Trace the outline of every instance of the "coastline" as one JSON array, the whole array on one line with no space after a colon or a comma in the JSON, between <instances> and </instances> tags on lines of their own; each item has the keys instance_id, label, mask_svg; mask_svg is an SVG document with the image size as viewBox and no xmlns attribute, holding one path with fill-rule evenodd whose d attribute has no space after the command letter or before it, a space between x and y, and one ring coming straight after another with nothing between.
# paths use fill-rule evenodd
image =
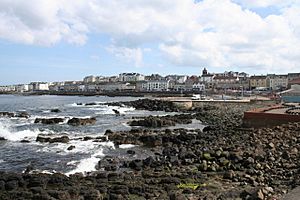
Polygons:
<instances>
[{"instance_id":1,"label":"coastline","mask_svg":"<svg viewBox=\"0 0 300 200\"><path fill-rule=\"evenodd\" d=\"M183 120L194 118L206 124L206 128L202 130L196 129L192 130L163 128L158 130L153 130L145 128L133 129L129 131L118 132L106 131L106 137L117 145L128 144L138 145L151 151L154 155L142 158L123 159L118 157L105 157L98 162L98 171L90 173L86 176L82 174L76 174L68 176L61 174L37 174L28 172L23 174L9 173L1 173L0 184L0 198L7 199L14 199L19 196L28 199L78 199L82 198L91 199L214 199L218 198L227 199L239 198L244 199L263 199L278 198L300 184L298 168L299 164L297 157L299 148L297 131L300 130L300 123L292 123L271 128L251 129L242 129L241 124L244 111L264 105L258 104L211 104L207 103L201 107L188 110L179 110L188 113L179 117ZM139 109L170 110L174 111L174 106L168 102L162 102L158 100L138 100L127 104ZM168 118L159 117L154 120L173 120ZM128 157L134 155L134 151L127 151Z\"/></svg>"}]
</instances>

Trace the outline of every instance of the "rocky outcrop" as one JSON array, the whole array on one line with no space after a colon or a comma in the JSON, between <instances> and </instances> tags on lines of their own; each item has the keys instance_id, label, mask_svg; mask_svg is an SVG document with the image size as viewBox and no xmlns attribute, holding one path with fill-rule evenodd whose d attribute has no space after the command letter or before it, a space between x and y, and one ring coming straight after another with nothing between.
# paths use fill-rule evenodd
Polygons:
<instances>
[{"instance_id":1,"label":"rocky outcrop","mask_svg":"<svg viewBox=\"0 0 300 200\"><path fill-rule=\"evenodd\" d=\"M96 118L94 117L90 117L92 118L73 118L69 120L68 120L67 124L74 126L89 125L94 125L96 122Z\"/></svg>"},{"instance_id":2,"label":"rocky outcrop","mask_svg":"<svg viewBox=\"0 0 300 200\"><path fill-rule=\"evenodd\" d=\"M56 124L63 122L64 122L64 118L36 118L34 122L35 123L40 123L49 125Z\"/></svg>"},{"instance_id":3,"label":"rocky outcrop","mask_svg":"<svg viewBox=\"0 0 300 200\"><path fill-rule=\"evenodd\" d=\"M180 109L171 102L167 101L163 101L155 99L154 100L150 99L139 99L139 100L127 102L116 102L106 103L106 105L113 106L117 106L122 107L126 106L133 107L136 109L142 110L159 111L174 112L178 112Z\"/></svg>"},{"instance_id":4,"label":"rocky outcrop","mask_svg":"<svg viewBox=\"0 0 300 200\"><path fill-rule=\"evenodd\" d=\"M0 112L0 117L7 117L11 118L12 117L25 118L29 118L30 116L27 112L23 111L19 112L15 112L17 113L9 112Z\"/></svg>"},{"instance_id":5,"label":"rocky outcrop","mask_svg":"<svg viewBox=\"0 0 300 200\"><path fill-rule=\"evenodd\" d=\"M61 112L62 111L56 108L55 109L51 109L50 112L57 113Z\"/></svg>"},{"instance_id":6,"label":"rocky outcrop","mask_svg":"<svg viewBox=\"0 0 300 200\"><path fill-rule=\"evenodd\" d=\"M139 120L134 120L130 122L129 123L130 126L142 126L152 128L158 128L163 127L174 126L177 124L188 124L192 123L193 116L189 114L180 114L182 115L178 115L170 116L172 115L162 116L149 116Z\"/></svg>"},{"instance_id":7,"label":"rocky outcrop","mask_svg":"<svg viewBox=\"0 0 300 200\"><path fill-rule=\"evenodd\" d=\"M68 136L67 136L51 137L42 135L38 135L36 139L37 142L46 143L44 142L53 143L68 143L70 140Z\"/></svg>"}]
</instances>

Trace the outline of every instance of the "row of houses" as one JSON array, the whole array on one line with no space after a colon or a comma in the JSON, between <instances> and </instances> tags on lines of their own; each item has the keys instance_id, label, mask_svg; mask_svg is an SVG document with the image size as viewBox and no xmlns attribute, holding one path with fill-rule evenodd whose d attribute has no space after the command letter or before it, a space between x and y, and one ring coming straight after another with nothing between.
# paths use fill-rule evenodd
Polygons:
<instances>
[{"instance_id":1,"label":"row of houses","mask_svg":"<svg viewBox=\"0 0 300 200\"><path fill-rule=\"evenodd\" d=\"M282 90L290 87L290 85L299 79L300 82L300 73L291 73L284 75L278 75L274 74L249 76L249 74L242 72L241 73L232 71L220 73L208 73L207 69L204 68L201 76L169 75L164 77L158 74L154 74L147 76L137 73L122 73L117 76L112 76L108 77L102 76L87 76L81 81L70 81L46 83L47 82L33 82L29 84L24 84L4 86L0 86L0 92L24 92L37 91L82 92L120 91L135 91L139 92L146 91L194 91L217 90L231 89L238 90L242 89L245 90L252 90L258 88L268 88L272 90Z\"/></svg>"}]
</instances>

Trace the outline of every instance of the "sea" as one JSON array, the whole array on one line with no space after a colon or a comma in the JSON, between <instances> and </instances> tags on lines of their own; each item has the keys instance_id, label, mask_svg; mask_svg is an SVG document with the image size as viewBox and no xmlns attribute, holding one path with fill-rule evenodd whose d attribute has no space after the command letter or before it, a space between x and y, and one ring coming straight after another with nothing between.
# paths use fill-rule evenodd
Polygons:
<instances>
[{"instance_id":1,"label":"sea","mask_svg":"<svg viewBox=\"0 0 300 200\"><path fill-rule=\"evenodd\" d=\"M79 172L84 173L95 171L98 161L106 155L120 155L122 151L125 156L123 149L134 148L134 145L125 145L115 146L111 141L103 142L95 142L92 140L83 141L75 138L87 136L95 137L104 135L105 131L109 129L113 131L124 131L132 129L127 123L134 117L141 117L151 115L158 115L177 114L160 111L155 111L137 110L131 107L125 107L109 106L101 104L107 102L132 101L139 99L135 97L118 97L96 96L91 97L79 96L56 96L52 95L30 96L0 95L0 111L16 112L21 111L27 111L30 115L29 119L21 118L14 118L0 117L0 137L4 137L6 141L0 141L0 171L19 172L24 172L29 166L37 172L50 173L60 172L69 175ZM35 141L39 134L55 136L67 135L70 139L70 143L42 143ZM73 117L96 117L97 121L95 125L79 126L71 126L67 124L67 120ZM46 125L33 122L37 118L51 118L54 117L61 117L66 118L64 122L54 125ZM200 122L194 122L188 127L197 128L204 128ZM97 105L87 106L83 104L96 102ZM50 109L58 109L62 112L54 113ZM121 115L117 116L112 109L118 110ZM76 147L71 150L66 150L72 145ZM27 139L28 143L20 142ZM182 128L176 126L175 128Z\"/></svg>"}]
</instances>

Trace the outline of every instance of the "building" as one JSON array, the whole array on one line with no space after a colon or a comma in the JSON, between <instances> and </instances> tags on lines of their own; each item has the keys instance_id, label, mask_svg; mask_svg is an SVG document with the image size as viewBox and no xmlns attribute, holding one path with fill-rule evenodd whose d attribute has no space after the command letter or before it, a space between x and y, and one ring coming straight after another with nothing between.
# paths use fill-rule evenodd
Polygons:
<instances>
[{"instance_id":1,"label":"building","mask_svg":"<svg viewBox=\"0 0 300 200\"><path fill-rule=\"evenodd\" d=\"M270 74L272 75L268 75L269 86L271 90L283 90L287 88L288 86L288 75L280 75Z\"/></svg>"},{"instance_id":2,"label":"building","mask_svg":"<svg viewBox=\"0 0 300 200\"><path fill-rule=\"evenodd\" d=\"M119 74L119 81L122 82L132 82L143 81L145 80L145 76L141 74L137 73L123 73Z\"/></svg>"},{"instance_id":3,"label":"building","mask_svg":"<svg viewBox=\"0 0 300 200\"><path fill-rule=\"evenodd\" d=\"M172 81L168 80L158 80L154 81L146 81L138 82L137 85L136 90L139 91L168 91L172 88L173 88L174 83Z\"/></svg>"},{"instance_id":4,"label":"building","mask_svg":"<svg viewBox=\"0 0 300 200\"><path fill-rule=\"evenodd\" d=\"M194 83L192 86L192 90L195 91L205 91L205 84L198 82L199 83Z\"/></svg>"},{"instance_id":5,"label":"building","mask_svg":"<svg viewBox=\"0 0 300 200\"><path fill-rule=\"evenodd\" d=\"M36 91L45 91L49 90L49 84L45 82L31 82L29 85L29 90Z\"/></svg>"},{"instance_id":6,"label":"building","mask_svg":"<svg viewBox=\"0 0 300 200\"><path fill-rule=\"evenodd\" d=\"M96 82L96 76L91 75L89 76L84 77L83 82L86 83L92 83Z\"/></svg>"},{"instance_id":7,"label":"building","mask_svg":"<svg viewBox=\"0 0 300 200\"><path fill-rule=\"evenodd\" d=\"M204 83L206 86L206 88L212 88L213 86L213 80L215 76L216 75L208 73L207 69L205 67L202 72L202 74L200 78L200 82Z\"/></svg>"},{"instance_id":8,"label":"building","mask_svg":"<svg viewBox=\"0 0 300 200\"><path fill-rule=\"evenodd\" d=\"M23 92L28 92L29 90L29 85L27 84L20 84L15 86L15 91L18 92L22 93Z\"/></svg>"},{"instance_id":9,"label":"building","mask_svg":"<svg viewBox=\"0 0 300 200\"><path fill-rule=\"evenodd\" d=\"M253 75L255 76L251 76L249 80L250 89L261 88L265 88L269 87L269 84L268 77L263 75L257 76Z\"/></svg>"},{"instance_id":10,"label":"building","mask_svg":"<svg viewBox=\"0 0 300 200\"><path fill-rule=\"evenodd\" d=\"M149 76L145 76L145 80L147 81L160 80L164 80L165 78L158 74L152 74Z\"/></svg>"},{"instance_id":11,"label":"building","mask_svg":"<svg viewBox=\"0 0 300 200\"><path fill-rule=\"evenodd\" d=\"M287 77L288 75L288 81L289 81L300 78L300 73L288 73Z\"/></svg>"},{"instance_id":12,"label":"building","mask_svg":"<svg viewBox=\"0 0 300 200\"><path fill-rule=\"evenodd\" d=\"M234 76L233 75L229 76L216 76L213 78L213 82L215 86L216 89L239 89L240 87L239 81L239 77L238 76Z\"/></svg>"},{"instance_id":13,"label":"building","mask_svg":"<svg viewBox=\"0 0 300 200\"><path fill-rule=\"evenodd\" d=\"M182 84L185 83L188 77L189 76L183 75L169 75L164 78L167 80L168 80L172 81L176 83Z\"/></svg>"}]
</instances>

